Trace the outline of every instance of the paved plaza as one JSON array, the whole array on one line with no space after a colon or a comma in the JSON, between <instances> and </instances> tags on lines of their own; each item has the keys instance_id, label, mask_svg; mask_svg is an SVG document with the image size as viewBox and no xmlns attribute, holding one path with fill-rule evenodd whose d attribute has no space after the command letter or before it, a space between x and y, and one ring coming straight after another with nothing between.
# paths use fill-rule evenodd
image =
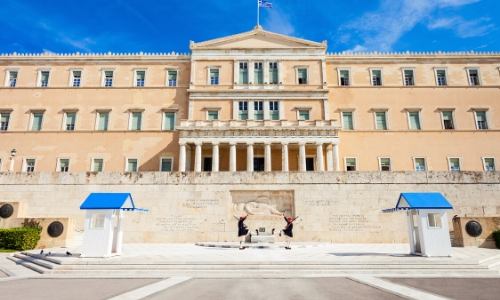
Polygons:
<instances>
[{"instance_id":1,"label":"paved plaza","mask_svg":"<svg viewBox=\"0 0 500 300\"><path fill-rule=\"evenodd\" d=\"M496 299L500 292L500 251L494 249L468 248L453 248L453 257L429 258L408 255L409 249L406 244L342 244L294 243L291 250L284 250L279 244L261 248L249 248L242 251L225 244L213 244L210 248L189 244L124 244L123 255L106 259L78 258L79 247L45 249L44 253L52 252L49 257L40 256L38 249L21 253L0 253L0 272L6 274L0 280L0 289L7 299L110 299L114 300L147 299L404 299ZM65 254L68 250L74 255L69 257Z\"/></svg>"}]
</instances>

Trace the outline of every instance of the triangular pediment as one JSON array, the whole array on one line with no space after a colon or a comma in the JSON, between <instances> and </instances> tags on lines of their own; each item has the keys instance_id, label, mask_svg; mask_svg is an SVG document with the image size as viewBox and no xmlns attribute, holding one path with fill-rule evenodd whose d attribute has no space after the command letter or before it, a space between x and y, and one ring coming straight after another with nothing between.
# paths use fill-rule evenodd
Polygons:
<instances>
[{"instance_id":1,"label":"triangular pediment","mask_svg":"<svg viewBox=\"0 0 500 300\"><path fill-rule=\"evenodd\" d=\"M326 49L326 41L321 43L306 40L279 34L263 30L259 25L254 30L239 34L198 43L191 42L191 50L214 49L275 49L295 49L293 48L302 49L306 48L315 49Z\"/></svg>"}]
</instances>

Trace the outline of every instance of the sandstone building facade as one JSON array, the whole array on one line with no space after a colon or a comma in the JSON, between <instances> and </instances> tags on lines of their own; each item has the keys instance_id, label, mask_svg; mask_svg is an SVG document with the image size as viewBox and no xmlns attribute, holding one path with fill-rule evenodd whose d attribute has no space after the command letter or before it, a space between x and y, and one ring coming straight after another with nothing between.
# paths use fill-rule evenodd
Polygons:
<instances>
[{"instance_id":1,"label":"sandstone building facade","mask_svg":"<svg viewBox=\"0 0 500 300\"><path fill-rule=\"evenodd\" d=\"M0 95L0 172L193 172L201 174L219 172L309 172L322 184L330 184L321 178L338 178L321 172L424 172L497 171L500 151L500 55L496 53L412 53L327 53L327 44L275 34L258 27L248 32L198 43L191 42L189 54L166 53L146 54L13 54L0 56L0 65L4 69ZM246 197L233 192L219 205L227 207ZM227 184L227 179L203 181L214 186L207 190L214 194L217 184ZM278 204L295 215L302 204ZM293 190L299 187L266 185L266 190ZM259 190L262 175L256 173L256 183L250 188ZM191 195L175 197L178 201L205 196ZM45 204L47 208L32 211L48 215L51 205ZM492 214L500 200L497 195L491 204ZM81 220L83 215L73 210L65 210ZM308 196L312 199L326 199L324 194ZM303 201L307 201L308 193L301 188ZM464 207L478 208L463 199ZM11 149L16 149L18 155L11 157ZM106 183L99 181L94 191ZM32 206L45 206L33 200ZM152 213L162 215L159 210Z\"/></svg>"}]
</instances>

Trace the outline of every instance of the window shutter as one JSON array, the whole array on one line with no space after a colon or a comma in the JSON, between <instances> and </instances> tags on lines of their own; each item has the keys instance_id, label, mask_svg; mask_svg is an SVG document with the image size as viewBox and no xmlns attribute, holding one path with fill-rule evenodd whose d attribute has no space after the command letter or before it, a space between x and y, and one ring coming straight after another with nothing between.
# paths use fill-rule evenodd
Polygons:
<instances>
[{"instance_id":1,"label":"window shutter","mask_svg":"<svg viewBox=\"0 0 500 300\"><path fill-rule=\"evenodd\" d=\"M387 129L386 118L386 113L384 112L377 112L376 115L377 129L381 129L383 130Z\"/></svg>"},{"instance_id":2,"label":"window shutter","mask_svg":"<svg viewBox=\"0 0 500 300\"><path fill-rule=\"evenodd\" d=\"M103 160L101 159L95 159L94 162L94 167L93 171L96 172L102 172L103 168Z\"/></svg>"},{"instance_id":3,"label":"window shutter","mask_svg":"<svg viewBox=\"0 0 500 300\"><path fill-rule=\"evenodd\" d=\"M6 123L8 122L10 118L10 114L6 113L2 113L1 116L1 123Z\"/></svg>"},{"instance_id":4,"label":"window shutter","mask_svg":"<svg viewBox=\"0 0 500 300\"><path fill-rule=\"evenodd\" d=\"M453 118L452 117L452 112L446 111L447 112L442 112L443 116L443 120L447 121L449 120L450 122Z\"/></svg>"},{"instance_id":5,"label":"window shutter","mask_svg":"<svg viewBox=\"0 0 500 300\"><path fill-rule=\"evenodd\" d=\"M161 164L161 171L164 172L168 172L172 171L172 160L170 159L162 159Z\"/></svg>"},{"instance_id":6,"label":"window shutter","mask_svg":"<svg viewBox=\"0 0 500 300\"><path fill-rule=\"evenodd\" d=\"M485 169L487 171L493 171L495 170L494 159L492 158L486 158L484 159Z\"/></svg>"},{"instance_id":7,"label":"window shutter","mask_svg":"<svg viewBox=\"0 0 500 300\"><path fill-rule=\"evenodd\" d=\"M17 78L18 72L14 71L10 71L12 72L9 72L9 78L10 80L15 79Z\"/></svg>"},{"instance_id":8,"label":"window shutter","mask_svg":"<svg viewBox=\"0 0 500 300\"><path fill-rule=\"evenodd\" d=\"M420 127L419 112L411 112L409 113L410 123L410 129L414 130L418 130L422 129Z\"/></svg>"},{"instance_id":9,"label":"window shutter","mask_svg":"<svg viewBox=\"0 0 500 300\"><path fill-rule=\"evenodd\" d=\"M145 78L145 71L137 71L137 72L136 76L137 80L144 80Z\"/></svg>"},{"instance_id":10,"label":"window shutter","mask_svg":"<svg viewBox=\"0 0 500 300\"><path fill-rule=\"evenodd\" d=\"M452 170L460 170L459 161L459 159L457 158L450 158L450 166Z\"/></svg>"},{"instance_id":11,"label":"window shutter","mask_svg":"<svg viewBox=\"0 0 500 300\"><path fill-rule=\"evenodd\" d=\"M306 80L307 78L307 69L298 69L298 78L301 79Z\"/></svg>"},{"instance_id":12,"label":"window shutter","mask_svg":"<svg viewBox=\"0 0 500 300\"><path fill-rule=\"evenodd\" d=\"M67 113L66 116L66 125L73 125L75 124L76 114L74 113Z\"/></svg>"},{"instance_id":13,"label":"window shutter","mask_svg":"<svg viewBox=\"0 0 500 300\"><path fill-rule=\"evenodd\" d=\"M35 114L34 113L33 118L32 130L41 130L42 122L43 118L43 114Z\"/></svg>"},{"instance_id":14,"label":"window shutter","mask_svg":"<svg viewBox=\"0 0 500 300\"><path fill-rule=\"evenodd\" d=\"M48 81L49 77L49 72L41 72L41 81L43 82Z\"/></svg>"},{"instance_id":15,"label":"window shutter","mask_svg":"<svg viewBox=\"0 0 500 300\"><path fill-rule=\"evenodd\" d=\"M98 130L108 130L108 127L109 113L99 113L99 119Z\"/></svg>"},{"instance_id":16,"label":"window shutter","mask_svg":"<svg viewBox=\"0 0 500 300\"><path fill-rule=\"evenodd\" d=\"M164 115L164 120L163 129L166 130L174 130L175 126L175 113L171 112L165 112Z\"/></svg>"},{"instance_id":17,"label":"window shutter","mask_svg":"<svg viewBox=\"0 0 500 300\"><path fill-rule=\"evenodd\" d=\"M486 122L486 112L482 111L476 111L476 117L478 122Z\"/></svg>"},{"instance_id":18,"label":"window shutter","mask_svg":"<svg viewBox=\"0 0 500 300\"><path fill-rule=\"evenodd\" d=\"M136 172L137 170L137 160L135 159L129 159L128 162L128 167L127 171L130 172Z\"/></svg>"},{"instance_id":19,"label":"window shutter","mask_svg":"<svg viewBox=\"0 0 500 300\"><path fill-rule=\"evenodd\" d=\"M171 80L175 80L173 81L177 80L177 71L168 71L168 79L169 81Z\"/></svg>"},{"instance_id":20,"label":"window shutter","mask_svg":"<svg viewBox=\"0 0 500 300\"><path fill-rule=\"evenodd\" d=\"M352 113L348 112L350 113L344 113L342 114L343 118L343 129L352 130L353 128L353 124Z\"/></svg>"},{"instance_id":21,"label":"window shutter","mask_svg":"<svg viewBox=\"0 0 500 300\"><path fill-rule=\"evenodd\" d=\"M138 112L134 112L133 114L132 112L132 122L131 129L134 130L139 130L141 129L141 125L142 113Z\"/></svg>"},{"instance_id":22,"label":"window shutter","mask_svg":"<svg viewBox=\"0 0 500 300\"><path fill-rule=\"evenodd\" d=\"M346 164L347 166L351 166L355 167L356 165L356 159L354 158L347 158L346 160Z\"/></svg>"},{"instance_id":23,"label":"window shutter","mask_svg":"<svg viewBox=\"0 0 500 300\"><path fill-rule=\"evenodd\" d=\"M105 71L105 77L113 77L113 71Z\"/></svg>"}]
</instances>

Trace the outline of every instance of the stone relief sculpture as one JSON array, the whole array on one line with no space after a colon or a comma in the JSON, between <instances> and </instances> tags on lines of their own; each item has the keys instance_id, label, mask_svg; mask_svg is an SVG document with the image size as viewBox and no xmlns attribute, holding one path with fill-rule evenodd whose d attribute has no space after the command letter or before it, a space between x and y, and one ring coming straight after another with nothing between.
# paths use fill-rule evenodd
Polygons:
<instances>
[{"instance_id":1,"label":"stone relief sculpture","mask_svg":"<svg viewBox=\"0 0 500 300\"><path fill-rule=\"evenodd\" d=\"M236 213L243 215L245 214L252 215L281 215L285 212L281 212L272 206L268 204L262 203L260 203L252 201L253 202L234 204L233 207Z\"/></svg>"}]
</instances>

